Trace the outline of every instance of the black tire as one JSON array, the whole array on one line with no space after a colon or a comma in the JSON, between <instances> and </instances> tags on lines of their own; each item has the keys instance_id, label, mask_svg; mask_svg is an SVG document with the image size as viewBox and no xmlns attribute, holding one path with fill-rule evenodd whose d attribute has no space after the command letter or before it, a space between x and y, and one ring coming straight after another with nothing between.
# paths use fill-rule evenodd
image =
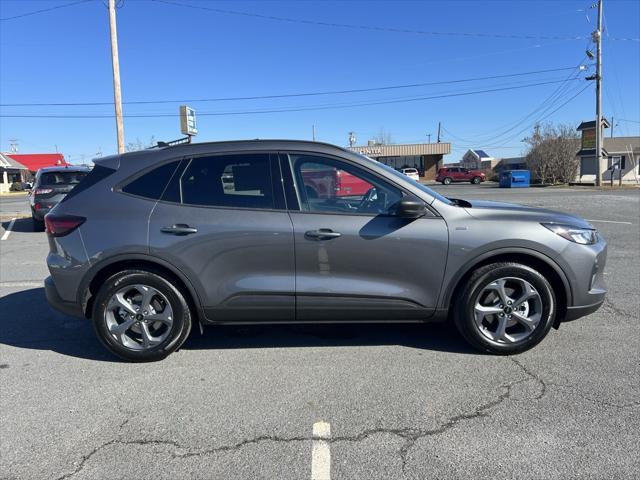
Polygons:
<instances>
[{"instance_id":1,"label":"black tire","mask_svg":"<svg viewBox=\"0 0 640 480\"><path fill-rule=\"evenodd\" d=\"M534 347L546 336L553 325L557 309L555 295L552 287L545 277L533 268L522 264L507 262L501 262L486 265L473 272L454 303L454 319L457 330L470 345L483 352L505 355L519 353ZM485 286L499 279L507 277L521 279L532 285L538 293L541 300L541 317L536 327L524 338L518 342L504 343L494 341L482 333L474 320L474 308Z\"/></svg>"},{"instance_id":2,"label":"black tire","mask_svg":"<svg viewBox=\"0 0 640 480\"><path fill-rule=\"evenodd\" d=\"M448 185L452 183L452 179L449 177L447 177L443 179L442 182L443 185Z\"/></svg>"},{"instance_id":3,"label":"black tire","mask_svg":"<svg viewBox=\"0 0 640 480\"><path fill-rule=\"evenodd\" d=\"M34 232L41 232L45 230L45 225L43 220L39 220L33 217L32 218L32 227Z\"/></svg>"},{"instance_id":4,"label":"black tire","mask_svg":"<svg viewBox=\"0 0 640 480\"><path fill-rule=\"evenodd\" d=\"M481 178L477 176L475 177L473 177L471 181L472 184L479 184L481 182Z\"/></svg>"},{"instance_id":5,"label":"black tire","mask_svg":"<svg viewBox=\"0 0 640 480\"><path fill-rule=\"evenodd\" d=\"M101 343L110 351L117 356L125 360L135 362L147 362L161 360L178 349L188 337L192 324L192 314L183 294L173 283L156 273L143 270L125 270L114 275L107 279L98 291L94 305L92 315L94 329ZM144 350L136 350L126 347L117 341L108 330L106 315L107 305L112 296L119 290L126 286L137 284L148 285L163 294L169 302L173 311L173 322L165 339L157 345Z\"/></svg>"}]
</instances>

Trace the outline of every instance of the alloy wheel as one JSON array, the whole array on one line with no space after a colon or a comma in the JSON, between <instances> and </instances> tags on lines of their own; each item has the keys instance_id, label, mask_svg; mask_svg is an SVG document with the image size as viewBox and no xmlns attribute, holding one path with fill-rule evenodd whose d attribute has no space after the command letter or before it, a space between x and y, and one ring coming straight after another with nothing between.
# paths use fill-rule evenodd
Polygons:
<instances>
[{"instance_id":1,"label":"alloy wheel","mask_svg":"<svg viewBox=\"0 0 640 480\"><path fill-rule=\"evenodd\" d=\"M123 287L114 293L109 300L105 312L105 320L107 328L112 337L124 347L134 350L146 350L161 344L169 335L173 322L173 310L166 296L158 290L147 285L138 284Z\"/></svg>"},{"instance_id":2,"label":"alloy wheel","mask_svg":"<svg viewBox=\"0 0 640 480\"><path fill-rule=\"evenodd\" d=\"M474 323L479 332L491 341L502 344L511 344L523 341L534 331L540 322L543 308L541 296L532 284L522 278L514 277L505 277L492 281L484 286L477 298L474 308Z\"/></svg>"}]
</instances>

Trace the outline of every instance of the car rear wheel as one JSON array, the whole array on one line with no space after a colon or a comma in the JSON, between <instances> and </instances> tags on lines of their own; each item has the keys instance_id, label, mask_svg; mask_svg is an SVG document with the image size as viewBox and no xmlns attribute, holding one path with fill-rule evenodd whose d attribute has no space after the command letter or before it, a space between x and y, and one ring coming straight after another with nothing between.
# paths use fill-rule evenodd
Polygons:
<instances>
[{"instance_id":1,"label":"car rear wheel","mask_svg":"<svg viewBox=\"0 0 640 480\"><path fill-rule=\"evenodd\" d=\"M471 181L472 184L479 184L481 182L481 178L477 176L475 177L473 177L473 179Z\"/></svg>"},{"instance_id":2,"label":"car rear wheel","mask_svg":"<svg viewBox=\"0 0 640 480\"><path fill-rule=\"evenodd\" d=\"M482 351L497 354L510 354L522 352L536 345L546 336L554 322L556 307L555 296L551 286L544 276L532 268L518 263L494 263L480 268L472 274L454 306L454 316L456 327L463 337L475 348Z\"/></svg>"},{"instance_id":3,"label":"car rear wheel","mask_svg":"<svg viewBox=\"0 0 640 480\"><path fill-rule=\"evenodd\" d=\"M452 183L452 179L449 177L445 177L447 178L444 178L442 182L444 185L448 185Z\"/></svg>"},{"instance_id":4,"label":"car rear wheel","mask_svg":"<svg viewBox=\"0 0 640 480\"><path fill-rule=\"evenodd\" d=\"M93 315L94 328L98 337L105 347L117 356L126 360L137 362L153 361L162 359L178 349L187 338L191 328L191 312L183 294L169 281L161 276L151 272L140 270L127 270L118 273L109 278L99 290L94 304Z\"/></svg>"}]
</instances>

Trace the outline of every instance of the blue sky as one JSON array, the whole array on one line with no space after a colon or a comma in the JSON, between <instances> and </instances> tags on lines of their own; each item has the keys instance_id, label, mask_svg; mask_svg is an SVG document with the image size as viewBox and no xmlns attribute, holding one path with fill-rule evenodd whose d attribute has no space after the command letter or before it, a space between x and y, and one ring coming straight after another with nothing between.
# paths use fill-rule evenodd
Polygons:
<instances>
[{"instance_id":1,"label":"blue sky","mask_svg":"<svg viewBox=\"0 0 640 480\"><path fill-rule=\"evenodd\" d=\"M242 1L168 0L182 5L142 0L125 0L117 11L123 95L124 102L258 96L359 89L496 76L592 64L583 58L588 39L570 40L555 37L587 37L594 28L596 16L592 1L432 1L412 2ZM457 161L468 147L482 148L495 156L516 156L522 153L522 140L536 119L576 124L595 115L594 87L582 78L593 72L592 66L586 73L570 70L421 87L305 97L189 103L198 111L199 141L244 138L310 138L315 123L318 139L345 146L349 131L355 131L360 145L384 128L396 143L417 143L435 139L439 120L443 126L442 140L453 142L453 151L446 161ZM101 1L91 1L20 18L7 18L73 1L0 0L0 33L0 104L109 102L113 99L107 10ZM8 151L10 138L17 138L21 153L60 151L75 162L116 152L115 127L111 105L93 106L0 106L0 150ZM615 134L640 135L640 42L618 38L640 38L640 2L605 0L604 69L604 114L621 119ZM171 140L180 136L177 116L125 119L125 141ZM127 115L177 114L179 103L123 105ZM378 29L317 25L218 12L184 5L319 22L383 27ZM244 115L201 115L205 114L319 107L323 109ZM108 118L12 118L7 115L104 115ZM384 29L488 34L496 37L395 32ZM412 99L503 88L510 90L423 100ZM387 101L394 103L342 108L325 107ZM547 84L522 88L535 82ZM587 90L569 100L587 85Z\"/></svg>"}]
</instances>

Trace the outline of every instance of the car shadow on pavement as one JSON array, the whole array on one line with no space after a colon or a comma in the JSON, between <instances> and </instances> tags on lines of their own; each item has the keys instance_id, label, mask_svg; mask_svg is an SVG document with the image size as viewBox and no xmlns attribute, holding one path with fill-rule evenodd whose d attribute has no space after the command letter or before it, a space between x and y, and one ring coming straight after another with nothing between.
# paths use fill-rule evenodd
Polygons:
<instances>
[{"instance_id":1,"label":"car shadow on pavement","mask_svg":"<svg viewBox=\"0 0 640 480\"><path fill-rule=\"evenodd\" d=\"M190 336L181 348L187 350L303 347L367 346L398 345L412 348L466 354L477 353L465 344L451 325L444 324L319 324L313 325L210 326L204 328L204 334L200 334L198 327L194 326ZM91 322L63 315L51 309L47 304L43 288L35 288L8 294L0 298L0 344L23 348L52 351L69 356L99 361L116 362L121 361L104 349L96 337Z\"/></svg>"},{"instance_id":2,"label":"car shadow on pavement","mask_svg":"<svg viewBox=\"0 0 640 480\"><path fill-rule=\"evenodd\" d=\"M32 218L17 218L11 228L11 232L30 233L41 233L39 232L34 232ZM5 231L9 228L10 221L3 221L1 225Z\"/></svg>"}]
</instances>

